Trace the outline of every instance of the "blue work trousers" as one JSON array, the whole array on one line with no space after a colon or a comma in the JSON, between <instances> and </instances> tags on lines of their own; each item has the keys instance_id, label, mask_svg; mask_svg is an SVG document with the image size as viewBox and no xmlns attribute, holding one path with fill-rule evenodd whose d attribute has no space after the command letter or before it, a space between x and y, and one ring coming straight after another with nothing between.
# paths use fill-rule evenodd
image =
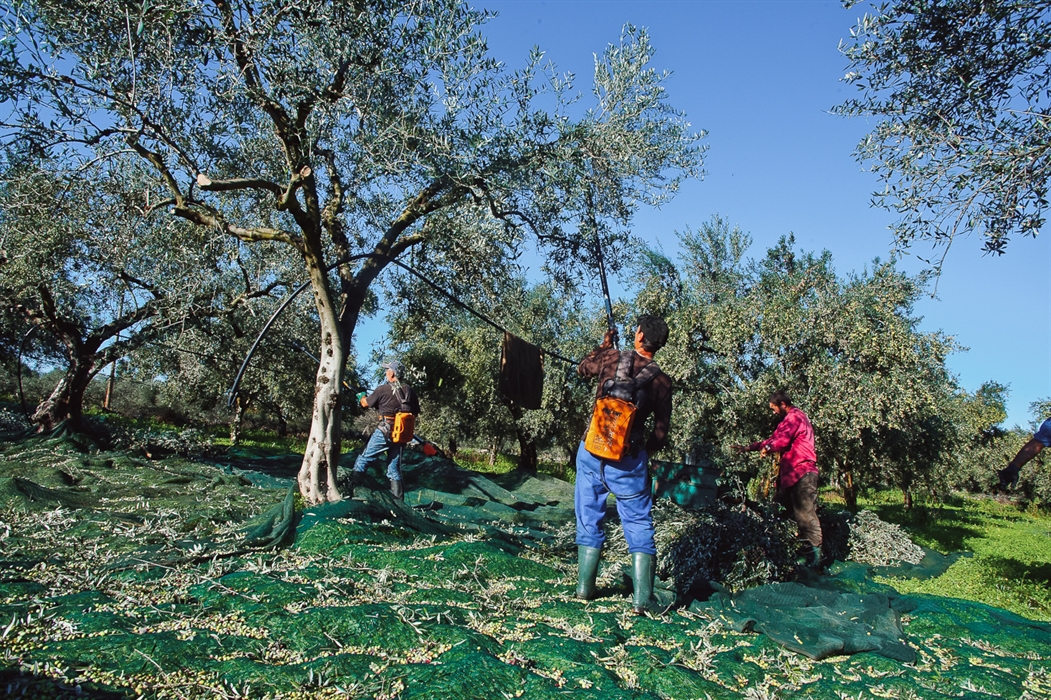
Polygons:
<instances>
[{"instance_id":1,"label":"blue work trousers","mask_svg":"<svg viewBox=\"0 0 1051 700\"><path fill-rule=\"evenodd\" d=\"M652 499L648 469L648 454L642 449L636 457L628 456L618 462L609 462L598 458L587 451L581 441L576 458L575 513L576 517L576 544L601 549L605 538L602 523L606 514L608 493L614 494L629 552L634 553L656 554L652 516Z\"/></svg>"},{"instance_id":2,"label":"blue work trousers","mask_svg":"<svg viewBox=\"0 0 1051 700\"><path fill-rule=\"evenodd\" d=\"M362 452L355 460L354 471L359 472L364 472L371 461L377 461L384 452L388 452L387 477L393 481L402 479L400 464L404 445L391 443L378 427L370 437Z\"/></svg>"}]
</instances>

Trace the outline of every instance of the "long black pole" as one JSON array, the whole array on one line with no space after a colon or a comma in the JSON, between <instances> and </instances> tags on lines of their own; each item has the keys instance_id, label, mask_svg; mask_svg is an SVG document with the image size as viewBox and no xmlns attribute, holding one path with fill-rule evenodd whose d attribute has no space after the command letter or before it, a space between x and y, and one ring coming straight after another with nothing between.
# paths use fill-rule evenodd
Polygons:
<instances>
[{"instance_id":1,"label":"long black pole","mask_svg":"<svg viewBox=\"0 0 1051 700\"><path fill-rule=\"evenodd\" d=\"M310 282L308 281L295 290L278 308L266 323L246 355L238 371L232 386L227 393L227 404L228 408L233 408L237 396L237 392L242 378L252 357L263 338L277 318L294 299L305 289L310 286Z\"/></svg>"},{"instance_id":2,"label":"long black pole","mask_svg":"<svg viewBox=\"0 0 1051 700\"><path fill-rule=\"evenodd\" d=\"M612 330L616 331L616 325L614 320L603 255L597 229L596 230L596 249L599 272L606 311L607 315L608 327Z\"/></svg>"},{"instance_id":3,"label":"long black pole","mask_svg":"<svg viewBox=\"0 0 1051 700\"><path fill-rule=\"evenodd\" d=\"M617 329L613 314L604 260L597 219L595 215L595 208L593 187L589 181L588 192L588 214L595 241L595 249L601 286L607 315L607 321L608 329L614 331L614 347L617 343Z\"/></svg>"}]
</instances>

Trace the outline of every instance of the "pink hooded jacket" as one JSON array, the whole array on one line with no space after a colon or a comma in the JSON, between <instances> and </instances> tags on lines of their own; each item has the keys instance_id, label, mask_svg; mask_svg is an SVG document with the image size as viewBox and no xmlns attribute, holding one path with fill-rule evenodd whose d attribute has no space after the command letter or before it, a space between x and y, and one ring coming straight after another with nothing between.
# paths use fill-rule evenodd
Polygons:
<instances>
[{"instance_id":1,"label":"pink hooded jacket","mask_svg":"<svg viewBox=\"0 0 1051 700\"><path fill-rule=\"evenodd\" d=\"M790 488L806 473L819 471L816 464L816 454L813 428L806 414L796 407L791 407L788 413L781 421L770 438L752 444L747 448L751 451L764 449L781 454L778 484L778 488Z\"/></svg>"}]
</instances>

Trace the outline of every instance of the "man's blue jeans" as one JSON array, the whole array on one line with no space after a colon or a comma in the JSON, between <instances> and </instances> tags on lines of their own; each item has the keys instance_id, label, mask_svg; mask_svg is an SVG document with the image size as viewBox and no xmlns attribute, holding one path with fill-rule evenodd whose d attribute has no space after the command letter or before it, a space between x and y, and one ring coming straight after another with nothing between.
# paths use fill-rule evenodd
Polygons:
<instances>
[{"instance_id":1,"label":"man's blue jeans","mask_svg":"<svg viewBox=\"0 0 1051 700\"><path fill-rule=\"evenodd\" d=\"M652 517L652 497L648 472L648 454L642 449L636 457L628 456L618 462L606 462L589 453L581 441L576 458L575 512L577 529L576 544L600 549L605 539L602 523L606 513L608 493L614 494L629 552L656 555Z\"/></svg>"},{"instance_id":2,"label":"man's blue jeans","mask_svg":"<svg viewBox=\"0 0 1051 700\"><path fill-rule=\"evenodd\" d=\"M377 461L384 452L388 452L387 477L393 481L402 479L400 464L404 445L390 443L382 431L378 427L370 437L361 454L357 457L353 468L355 472L364 472L371 461Z\"/></svg>"}]
</instances>

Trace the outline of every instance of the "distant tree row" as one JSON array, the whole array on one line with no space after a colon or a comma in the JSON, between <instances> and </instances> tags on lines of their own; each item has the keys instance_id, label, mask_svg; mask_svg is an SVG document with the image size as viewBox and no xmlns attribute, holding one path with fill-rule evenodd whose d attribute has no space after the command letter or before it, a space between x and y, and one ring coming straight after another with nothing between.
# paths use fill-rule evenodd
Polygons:
<instances>
[{"instance_id":1,"label":"distant tree row","mask_svg":"<svg viewBox=\"0 0 1051 700\"><path fill-rule=\"evenodd\" d=\"M699 453L748 476L763 468L756 458L735 456L725 448L766 435L774 428L765 400L774 389L786 389L814 422L823 475L841 490L848 506L855 507L859 490L895 486L910 507L914 498L943 498L956 489L989 492L996 482L996 473L1030 435L1004 429L1006 388L990 381L971 394L961 388L946 367L946 356L959 348L949 335L921 331L911 308L926 290L926 276L910 278L889 262L874 261L869 271L838 277L827 252L817 255L798 251L791 236L783 239L758 260L746 258L751 238L718 217L680 236L682 255L675 262L651 250L640 250L633 274L639 285L636 297L615 306L626 328L640 312L655 313L669 320L672 335L657 360L675 381L674 424L668 458L682 460ZM498 393L501 332L455 307L409 304L392 326L388 342L400 350L422 393L424 409L421 431L440 442L478 447L515 446L523 468L535 468L536 453L555 450L570 464L586 425L593 387L576 377L573 367L548 356L542 409L523 412ZM530 341L570 357L581 358L602 336L605 321L600 309L579 307L555 289L518 279L477 303ZM1038 469L1023 488L1038 500L1051 498Z\"/></svg>"}]
</instances>

